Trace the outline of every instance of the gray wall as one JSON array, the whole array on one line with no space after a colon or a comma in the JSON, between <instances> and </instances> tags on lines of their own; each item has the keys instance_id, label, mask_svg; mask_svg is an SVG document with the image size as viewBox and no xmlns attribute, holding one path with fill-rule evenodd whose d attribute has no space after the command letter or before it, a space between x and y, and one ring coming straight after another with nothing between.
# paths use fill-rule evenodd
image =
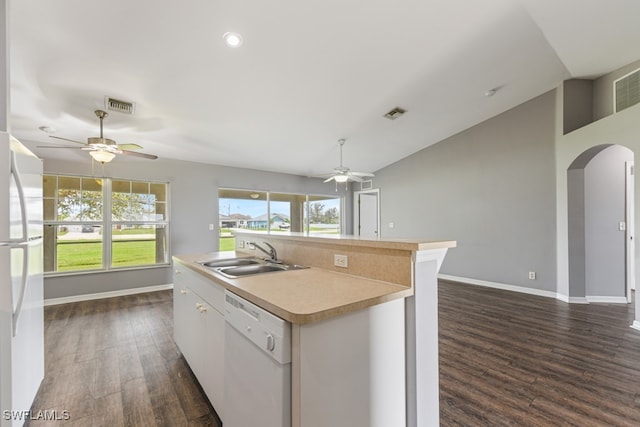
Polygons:
<instances>
[{"instance_id":1,"label":"gray wall","mask_svg":"<svg viewBox=\"0 0 640 427\"><path fill-rule=\"evenodd\" d=\"M573 79L564 82L563 125L565 134L593 122L593 81L584 79Z\"/></svg>"},{"instance_id":2,"label":"gray wall","mask_svg":"<svg viewBox=\"0 0 640 427\"><path fill-rule=\"evenodd\" d=\"M581 298L585 303L586 291L586 263L585 240L585 206L584 183L584 169L582 167L568 170L567 175L567 186L571 191L568 192L568 215L570 219L568 226L569 286L568 292L570 296L574 298Z\"/></svg>"},{"instance_id":3,"label":"gray wall","mask_svg":"<svg viewBox=\"0 0 640 427\"><path fill-rule=\"evenodd\" d=\"M556 142L556 170L557 182L556 193L557 199L556 210L557 225L558 281L558 293L567 296L572 294L569 285L570 279L569 256L568 249L571 245L568 240L569 232L569 214L567 206L570 198L567 190L568 169L573 162L584 152L596 146L607 144L614 144L624 146L636 153L640 152L640 103L618 113L610 115L566 135L559 135ZM635 174L635 201L640 200L640 185L637 181L639 174ZM636 224L640 223L640 210L636 206L634 219ZM640 298L636 298L636 320L640 315ZM636 248L635 265L640 265L640 251Z\"/></svg>"},{"instance_id":4,"label":"gray wall","mask_svg":"<svg viewBox=\"0 0 640 427\"><path fill-rule=\"evenodd\" d=\"M344 215L350 233L352 196L349 192L345 197L344 189L336 193L333 185L323 184L321 180L292 175L274 173L189 162L159 159L154 161L144 161L119 158L105 166L105 175L112 177L170 182L171 222L171 254L198 253L216 251L218 247L218 187L253 189L295 193L308 193L333 196L344 196L346 205ZM172 283L172 271L169 266L127 271L79 274L45 278L45 298L54 298ZM45 173L58 174L92 175L91 164L87 155L87 161L75 162L52 159L45 159L44 164ZM215 224L215 231L209 231L209 224Z\"/></svg>"},{"instance_id":5,"label":"gray wall","mask_svg":"<svg viewBox=\"0 0 640 427\"><path fill-rule=\"evenodd\" d=\"M625 221L625 161L633 161L633 153L628 149L617 144L604 150L591 161L585 169L585 204L586 286L586 296L626 297L625 274L625 232L618 230L619 221Z\"/></svg>"},{"instance_id":6,"label":"gray wall","mask_svg":"<svg viewBox=\"0 0 640 427\"><path fill-rule=\"evenodd\" d=\"M577 157L567 171L568 187L569 273L569 294L571 298L626 297L626 273L625 268L626 236L624 231L619 231L618 226L621 221L626 221L626 161L633 161L633 152L623 146L606 144L589 148Z\"/></svg>"},{"instance_id":7,"label":"gray wall","mask_svg":"<svg viewBox=\"0 0 640 427\"><path fill-rule=\"evenodd\" d=\"M432 239L452 239L458 241L458 247L449 251L440 273L459 277L533 288L545 291L556 291L555 235L555 173L554 150L556 127L556 98L554 90L419 152L377 172L374 183L381 189L382 237L426 237ZM537 280L528 280L528 271L537 272ZM388 228L389 222L394 222L395 228Z\"/></svg>"},{"instance_id":8,"label":"gray wall","mask_svg":"<svg viewBox=\"0 0 640 427\"><path fill-rule=\"evenodd\" d=\"M594 105L593 110L594 120L598 120L614 113L613 100L613 82L619 78L631 72L640 68L640 60L639 60L599 78L594 81L593 92Z\"/></svg>"}]
</instances>

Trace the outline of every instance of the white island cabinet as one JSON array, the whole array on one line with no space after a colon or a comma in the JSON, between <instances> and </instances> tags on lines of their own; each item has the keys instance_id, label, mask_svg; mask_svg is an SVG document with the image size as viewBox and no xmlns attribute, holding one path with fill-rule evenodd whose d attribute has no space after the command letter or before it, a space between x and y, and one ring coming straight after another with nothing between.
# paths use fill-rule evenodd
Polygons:
<instances>
[{"instance_id":1,"label":"white island cabinet","mask_svg":"<svg viewBox=\"0 0 640 427\"><path fill-rule=\"evenodd\" d=\"M174 339L217 413L220 418L224 421L224 406L223 402L224 386L224 346L225 322L223 313L224 299L224 288L181 264L176 262L174 273Z\"/></svg>"},{"instance_id":2,"label":"white island cabinet","mask_svg":"<svg viewBox=\"0 0 640 427\"><path fill-rule=\"evenodd\" d=\"M293 348L292 381L293 389L292 398L293 426L314 427L375 427L404 426L406 421L405 394L405 350L404 300L399 299L322 321L303 325L293 325L292 332Z\"/></svg>"},{"instance_id":3,"label":"white island cabinet","mask_svg":"<svg viewBox=\"0 0 640 427\"><path fill-rule=\"evenodd\" d=\"M175 339L215 408L222 417L223 405L228 417L250 403L247 396L240 402L222 402L219 397L225 380L223 354L224 307L215 305L223 302L223 288L291 324L291 400L282 407L286 411L290 406L291 422L282 427L402 427L430 427L439 424L437 275L447 250L456 246L455 241L437 241L402 239L362 239L352 236L310 236L293 233L271 234L236 231L236 252L183 255L173 256L177 270L174 294L175 304ZM201 265L208 260L257 255L250 242L266 242L277 249L278 257L290 264L302 264L311 268L232 278L224 277ZM215 312L215 326L202 321L202 306L206 313ZM347 267L334 265L336 254L348 259Z\"/></svg>"}]
</instances>

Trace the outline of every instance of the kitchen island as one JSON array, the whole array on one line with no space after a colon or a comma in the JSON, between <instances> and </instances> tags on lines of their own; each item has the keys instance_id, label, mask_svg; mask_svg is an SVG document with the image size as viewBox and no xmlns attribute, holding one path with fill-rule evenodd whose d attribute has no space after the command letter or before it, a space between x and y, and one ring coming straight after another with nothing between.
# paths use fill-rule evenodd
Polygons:
<instances>
[{"instance_id":1,"label":"kitchen island","mask_svg":"<svg viewBox=\"0 0 640 427\"><path fill-rule=\"evenodd\" d=\"M193 323L184 325L185 310L192 305L201 313L207 302L219 318L202 329L219 335L211 349L218 362L217 381L224 377L219 347L224 345L220 332L224 325L222 304L222 294L225 289L291 323L291 425L309 427L324 425L341 426L438 425L437 273L448 248L455 247L455 242L396 239L367 240L351 236L309 236L295 233L271 234L237 232L236 237L236 252L182 255L175 257L176 341L196 374L192 360L198 352L182 335L193 335ZM303 264L311 268L236 278L225 277L202 265L204 261L241 256L260 256L251 243L269 244L277 249L278 258L290 263ZM208 381L198 378L224 422L224 404L220 388L213 397L204 384ZM197 296L210 296L182 307L178 302L193 292ZM186 272L191 279L182 280ZM190 288L187 284L201 282ZM196 360L196 364L207 364Z\"/></svg>"}]
</instances>

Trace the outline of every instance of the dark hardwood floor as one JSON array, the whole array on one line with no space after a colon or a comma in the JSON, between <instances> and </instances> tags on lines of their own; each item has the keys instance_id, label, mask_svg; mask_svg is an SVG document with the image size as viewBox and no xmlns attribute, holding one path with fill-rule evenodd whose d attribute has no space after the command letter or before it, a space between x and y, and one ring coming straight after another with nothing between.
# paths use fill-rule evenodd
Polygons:
<instances>
[{"instance_id":1,"label":"dark hardwood floor","mask_svg":"<svg viewBox=\"0 0 640 427\"><path fill-rule=\"evenodd\" d=\"M173 340L172 290L45 307L45 353L46 375L33 407L34 416L43 410L64 419L64 411L68 411L69 421L31 421L30 426L56 425L97 426L220 426L218 419Z\"/></svg>"},{"instance_id":2,"label":"dark hardwood floor","mask_svg":"<svg viewBox=\"0 0 640 427\"><path fill-rule=\"evenodd\" d=\"M633 318L632 305L569 305L552 299L448 282L440 282L440 354L441 426L640 426L640 332L629 328ZM46 307L45 312L46 377L34 404L34 411L69 411L69 421L33 421L29 425L126 426L219 426L217 418L172 339L172 291L159 292Z\"/></svg>"},{"instance_id":3,"label":"dark hardwood floor","mask_svg":"<svg viewBox=\"0 0 640 427\"><path fill-rule=\"evenodd\" d=\"M633 305L606 304L570 305L553 299L441 281L439 296L441 426L640 426L640 332L629 327L633 320Z\"/></svg>"}]
</instances>

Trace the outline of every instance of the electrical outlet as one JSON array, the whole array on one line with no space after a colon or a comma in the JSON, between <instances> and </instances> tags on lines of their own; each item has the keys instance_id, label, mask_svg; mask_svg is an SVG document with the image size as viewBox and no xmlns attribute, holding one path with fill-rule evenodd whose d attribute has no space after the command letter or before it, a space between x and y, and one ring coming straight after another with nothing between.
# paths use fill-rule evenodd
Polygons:
<instances>
[{"instance_id":1,"label":"electrical outlet","mask_svg":"<svg viewBox=\"0 0 640 427\"><path fill-rule=\"evenodd\" d=\"M212 231L214 230L214 224L209 224L209 230Z\"/></svg>"},{"instance_id":2,"label":"electrical outlet","mask_svg":"<svg viewBox=\"0 0 640 427\"><path fill-rule=\"evenodd\" d=\"M239 248L241 249L245 248L245 241L243 240L239 240L238 245Z\"/></svg>"},{"instance_id":3,"label":"electrical outlet","mask_svg":"<svg viewBox=\"0 0 640 427\"><path fill-rule=\"evenodd\" d=\"M334 266L340 267L343 268L347 268L348 266L348 256L344 255L342 255L334 254Z\"/></svg>"},{"instance_id":4,"label":"electrical outlet","mask_svg":"<svg viewBox=\"0 0 640 427\"><path fill-rule=\"evenodd\" d=\"M535 280L536 278L536 272L530 271L532 272L529 272L528 278L531 280Z\"/></svg>"}]
</instances>

